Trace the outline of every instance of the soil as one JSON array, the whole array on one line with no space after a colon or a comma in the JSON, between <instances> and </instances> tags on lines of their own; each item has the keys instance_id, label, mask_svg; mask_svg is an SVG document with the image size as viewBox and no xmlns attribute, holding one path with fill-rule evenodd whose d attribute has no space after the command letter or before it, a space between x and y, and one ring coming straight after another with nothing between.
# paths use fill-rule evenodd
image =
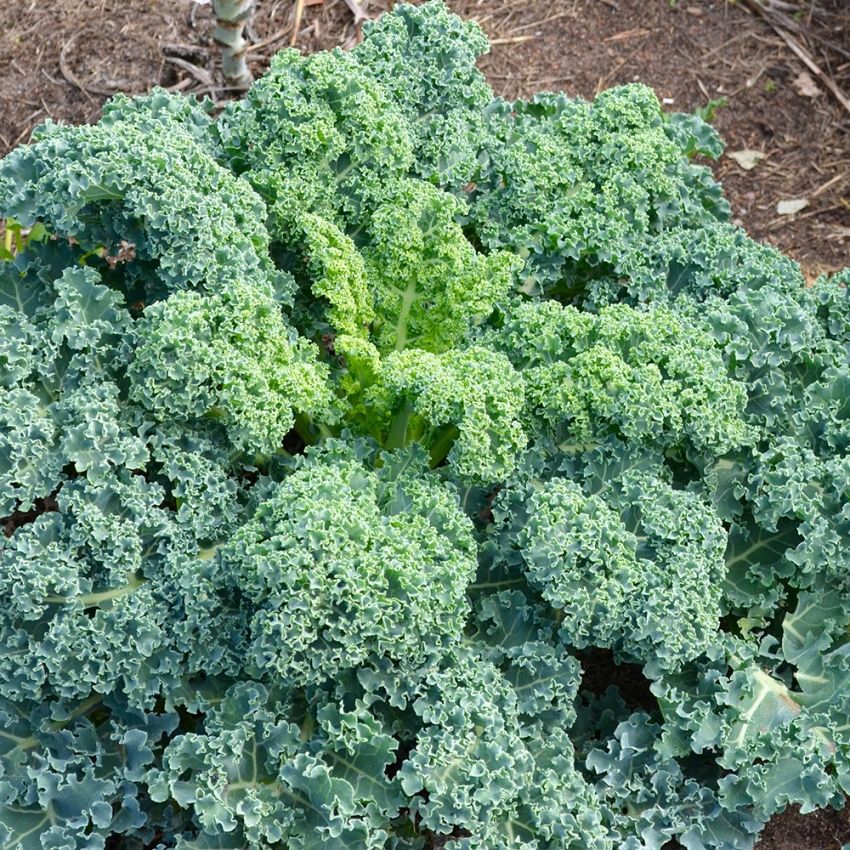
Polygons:
<instances>
[{"instance_id":1,"label":"soil","mask_svg":"<svg viewBox=\"0 0 850 850\"><path fill-rule=\"evenodd\" d=\"M593 0L571 4L536 4L560 16L540 28L524 24L534 18L528 10L499 27L498 32L542 33L538 39L514 45L497 45L482 65L499 93L523 97L549 87L587 98L606 87L639 79L654 88L668 110L693 111L725 98L714 112L713 122L728 145L725 151L757 150L766 156L753 170L745 171L727 154L714 167L732 205L734 216L755 238L773 243L802 263L810 277L820 271L850 265L850 206L850 115L824 91L812 97L801 95L794 84L805 67L762 19L755 18L740 6L719 0L696 2L661 0ZM841 17L828 18L825 37L840 39L850 55L850 7L840 0L833 7L845 9ZM809 206L797 216L778 216L776 208L780 200L809 198Z\"/></svg>"},{"instance_id":2,"label":"soil","mask_svg":"<svg viewBox=\"0 0 850 850\"><path fill-rule=\"evenodd\" d=\"M850 810L846 807L839 811L828 809L810 815L800 816L798 807L794 806L772 819L767 825L755 850L838 850L850 840Z\"/></svg>"},{"instance_id":3,"label":"soil","mask_svg":"<svg viewBox=\"0 0 850 850\"><path fill-rule=\"evenodd\" d=\"M515 98L551 88L587 98L606 87L638 79L654 87L669 110L691 110L715 105L713 121L727 142L727 152L713 168L725 186L736 219L756 238L772 242L801 262L809 278L850 264L850 114L802 62L765 19L753 12L754 0L464 0L448 0L457 12L480 22L495 44L481 65L497 94ZM49 118L71 122L94 121L106 96L117 91L142 92L156 84L220 98L231 95L222 86L211 41L211 6L185 0L18 0L0 8L0 154L27 140L33 126ZM793 36L834 84L850 92L850 5L843 0L770 0L784 8L800 8L788 25L800 28ZM304 52L355 43L359 35L351 8L355 0L307 0L296 43ZM290 43L293 27L293 0L260 0L252 29L254 71L261 74L271 54ZM728 153L755 149L765 157L751 170L745 170ZM394 0L359 0L370 18L393 5ZM778 215L777 203L797 199L809 202L798 214Z\"/></svg>"},{"instance_id":4,"label":"soil","mask_svg":"<svg viewBox=\"0 0 850 850\"><path fill-rule=\"evenodd\" d=\"M828 89L824 77L843 93L850 93L850 4L843 0L764 0L787 14L784 19L758 14L755 0L447 0L455 11L480 23L493 41L492 51L480 64L497 94L523 98L541 90L558 90L587 98L609 86L639 80L653 86L668 110L708 109L727 144L727 153L712 168L724 184L735 218L756 238L770 242L800 261L809 278L850 265L850 99L845 107ZM0 6L0 155L28 140L33 127L47 119L74 123L95 121L105 98L118 91L141 93L156 85L223 99L233 94L223 87L210 40L212 18L209 6L186 0L14 0ZM371 18L393 5L392 0L307 0L295 43L304 52L357 43L359 33L352 10L359 6ZM837 850L850 839L850 814L847 809L802 816L792 809L770 822L757 850ZM251 32L253 71L261 74L271 55L293 39L293 0L260 0ZM755 150L764 155L755 167L746 171L730 153ZM824 76L808 68L773 25L776 21ZM797 214L779 215L777 203L797 199L809 202Z\"/></svg>"}]
</instances>

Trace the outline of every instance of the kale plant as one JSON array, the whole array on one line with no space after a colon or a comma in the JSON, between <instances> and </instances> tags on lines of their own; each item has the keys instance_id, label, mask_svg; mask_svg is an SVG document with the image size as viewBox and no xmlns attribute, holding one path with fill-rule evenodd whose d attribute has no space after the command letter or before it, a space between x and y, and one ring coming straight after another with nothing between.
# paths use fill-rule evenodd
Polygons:
<instances>
[{"instance_id":1,"label":"kale plant","mask_svg":"<svg viewBox=\"0 0 850 850\"><path fill-rule=\"evenodd\" d=\"M488 45L480 30L432 2L398 7L366 29L362 45L307 57L284 50L243 98L214 119L210 103L165 93L113 98L96 126L45 125L0 164L0 209L16 248L0 260L0 594L0 837L4 850L662 850L749 850L767 819L787 807L842 806L850 781L850 272L805 285L797 264L730 224L721 190L699 158L720 155L720 139L698 116L664 114L651 90L636 84L601 93L591 104L553 93L514 103L495 98L474 63Z\"/></svg>"}]
</instances>

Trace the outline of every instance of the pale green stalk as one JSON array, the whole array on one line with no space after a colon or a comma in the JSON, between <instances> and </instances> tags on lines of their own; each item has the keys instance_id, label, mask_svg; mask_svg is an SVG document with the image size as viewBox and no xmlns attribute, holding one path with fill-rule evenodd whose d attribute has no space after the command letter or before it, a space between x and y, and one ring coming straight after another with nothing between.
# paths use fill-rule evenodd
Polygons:
<instances>
[{"instance_id":1,"label":"pale green stalk","mask_svg":"<svg viewBox=\"0 0 850 850\"><path fill-rule=\"evenodd\" d=\"M247 89L254 79L246 60L248 43L244 36L244 29L254 12L255 0L213 0L213 7L217 22L213 35L214 42L221 48L222 70L225 82L229 87Z\"/></svg>"}]
</instances>

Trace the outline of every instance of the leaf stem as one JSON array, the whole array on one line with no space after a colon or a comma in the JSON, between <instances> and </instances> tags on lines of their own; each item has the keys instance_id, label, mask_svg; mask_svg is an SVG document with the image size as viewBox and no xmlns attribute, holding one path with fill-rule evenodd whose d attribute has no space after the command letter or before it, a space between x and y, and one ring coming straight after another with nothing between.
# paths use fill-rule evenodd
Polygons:
<instances>
[{"instance_id":1,"label":"leaf stem","mask_svg":"<svg viewBox=\"0 0 850 850\"><path fill-rule=\"evenodd\" d=\"M298 434L306 445L314 445L318 443L320 439L328 439L334 437L332 430L323 423L314 421L306 414L300 413L295 416L295 429Z\"/></svg>"},{"instance_id":2,"label":"leaf stem","mask_svg":"<svg viewBox=\"0 0 850 850\"><path fill-rule=\"evenodd\" d=\"M430 452L430 459L431 467L434 468L444 461L451 449L459 434L458 428L454 425L449 425L440 430L436 438L431 445Z\"/></svg>"},{"instance_id":3,"label":"leaf stem","mask_svg":"<svg viewBox=\"0 0 850 850\"><path fill-rule=\"evenodd\" d=\"M410 401L406 399L400 409L394 416L390 424L387 434L385 445L386 449L394 449L401 448L406 445L408 427L413 410Z\"/></svg>"},{"instance_id":4,"label":"leaf stem","mask_svg":"<svg viewBox=\"0 0 850 850\"><path fill-rule=\"evenodd\" d=\"M53 604L60 604L81 603L87 608L130 595L146 583L146 579L134 577L127 585L108 589L103 591L73 596L49 595L45 597L44 601Z\"/></svg>"},{"instance_id":5,"label":"leaf stem","mask_svg":"<svg viewBox=\"0 0 850 850\"><path fill-rule=\"evenodd\" d=\"M222 72L227 86L246 90L254 79L246 59L248 43L244 36L245 26L254 13L254 0L213 0L214 12L216 16L216 26L213 32L213 40L221 48Z\"/></svg>"}]
</instances>

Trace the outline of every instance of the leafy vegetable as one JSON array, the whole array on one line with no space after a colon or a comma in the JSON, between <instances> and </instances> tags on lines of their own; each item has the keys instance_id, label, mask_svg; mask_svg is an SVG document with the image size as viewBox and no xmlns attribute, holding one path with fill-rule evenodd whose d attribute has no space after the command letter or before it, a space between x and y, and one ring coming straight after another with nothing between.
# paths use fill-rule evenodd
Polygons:
<instances>
[{"instance_id":1,"label":"leafy vegetable","mask_svg":"<svg viewBox=\"0 0 850 850\"><path fill-rule=\"evenodd\" d=\"M659 850L673 840L689 850L750 850L766 820L787 806L841 806L850 790L850 306L847 271L805 287L797 264L730 224L720 188L695 155L720 156L720 139L698 115L664 115L652 91L637 84L601 93L591 104L552 93L511 104L494 97L474 62L488 48L481 30L432 3L403 5L365 29L357 48L305 57L284 50L242 99L213 120L211 104L165 93L113 98L94 127L47 125L0 163L0 210L14 239L0 262L0 725L0 844L8 850L204 850L245 847L274 850Z\"/></svg>"}]
</instances>

